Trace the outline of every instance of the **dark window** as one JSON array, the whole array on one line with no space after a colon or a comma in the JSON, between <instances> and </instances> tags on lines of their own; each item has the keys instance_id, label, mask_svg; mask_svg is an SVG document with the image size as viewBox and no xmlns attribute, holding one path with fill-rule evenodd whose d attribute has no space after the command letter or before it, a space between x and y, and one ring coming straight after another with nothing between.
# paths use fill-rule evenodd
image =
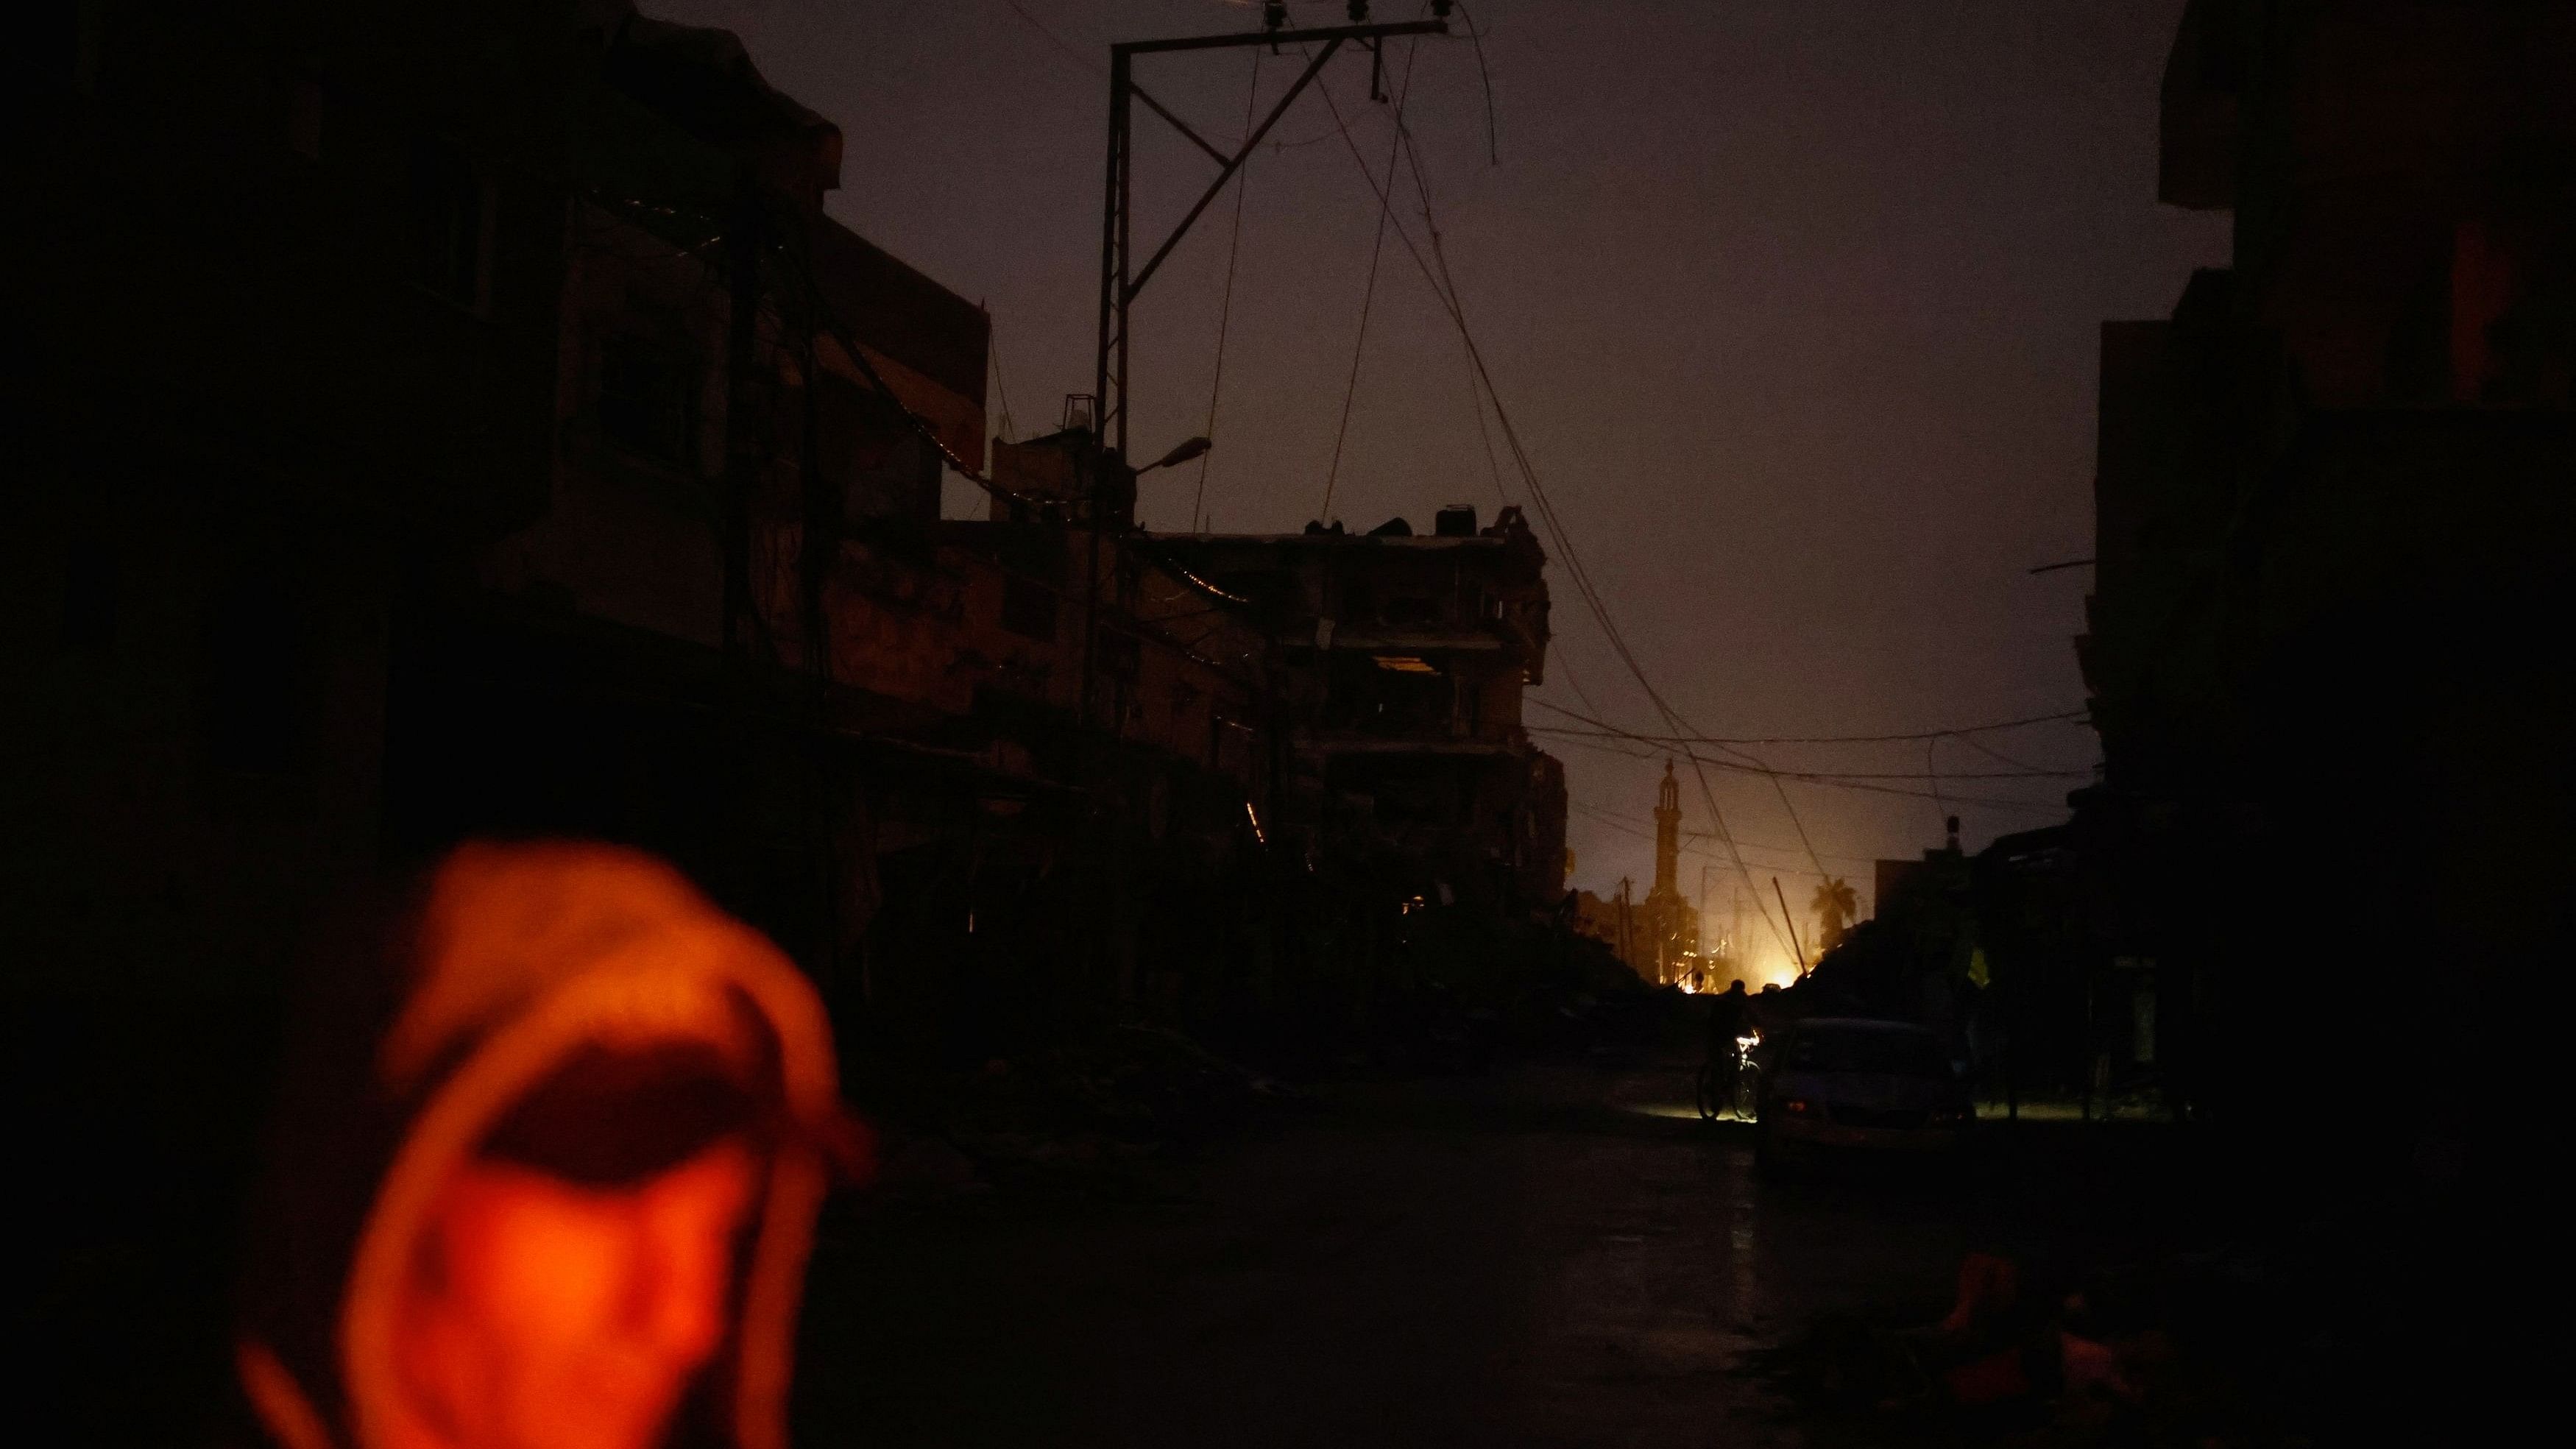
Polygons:
<instances>
[{"instance_id":1,"label":"dark window","mask_svg":"<svg viewBox=\"0 0 2576 1449\"><path fill-rule=\"evenodd\" d=\"M685 348L660 338L622 335L603 338L599 346L597 419L601 432L614 441L641 454L683 468L690 466L696 434L695 370Z\"/></svg>"},{"instance_id":2,"label":"dark window","mask_svg":"<svg viewBox=\"0 0 2576 1449\"><path fill-rule=\"evenodd\" d=\"M1420 595L1401 595L1385 599L1381 611L1383 625L1393 629L1418 628L1438 623L1443 612L1437 600Z\"/></svg>"},{"instance_id":3,"label":"dark window","mask_svg":"<svg viewBox=\"0 0 2576 1449\"><path fill-rule=\"evenodd\" d=\"M1057 601L1055 591L1036 581L1014 574L1005 576L1002 612L1003 626L1013 632L1033 639L1051 641L1055 638Z\"/></svg>"},{"instance_id":4,"label":"dark window","mask_svg":"<svg viewBox=\"0 0 2576 1449\"><path fill-rule=\"evenodd\" d=\"M1449 675L1436 663L1414 656L1376 655L1347 651L1333 655L1328 669L1329 690L1322 721L1328 730L1389 737L1445 738L1449 731L1455 691Z\"/></svg>"},{"instance_id":5,"label":"dark window","mask_svg":"<svg viewBox=\"0 0 2576 1449\"><path fill-rule=\"evenodd\" d=\"M491 219L489 190L459 143L442 138L422 138L414 144L411 174L416 281L456 305L479 310L486 299L486 264Z\"/></svg>"},{"instance_id":6,"label":"dark window","mask_svg":"<svg viewBox=\"0 0 2576 1449\"><path fill-rule=\"evenodd\" d=\"M1354 571L1345 575L1340 581L1340 618L1349 621L1354 627L1365 627L1375 621L1377 606L1375 582L1367 573Z\"/></svg>"}]
</instances>

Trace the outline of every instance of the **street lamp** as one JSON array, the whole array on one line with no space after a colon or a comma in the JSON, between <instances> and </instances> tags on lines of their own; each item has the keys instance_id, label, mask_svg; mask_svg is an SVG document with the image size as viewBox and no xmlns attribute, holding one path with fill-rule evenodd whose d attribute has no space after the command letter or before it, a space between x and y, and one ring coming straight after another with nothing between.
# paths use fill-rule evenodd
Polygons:
<instances>
[{"instance_id":1,"label":"street lamp","mask_svg":"<svg viewBox=\"0 0 2576 1449\"><path fill-rule=\"evenodd\" d=\"M1195 459L1207 453L1212 445L1210 439L1204 436L1194 436L1178 444L1158 460L1135 469L1138 474L1160 468L1172 466Z\"/></svg>"}]
</instances>

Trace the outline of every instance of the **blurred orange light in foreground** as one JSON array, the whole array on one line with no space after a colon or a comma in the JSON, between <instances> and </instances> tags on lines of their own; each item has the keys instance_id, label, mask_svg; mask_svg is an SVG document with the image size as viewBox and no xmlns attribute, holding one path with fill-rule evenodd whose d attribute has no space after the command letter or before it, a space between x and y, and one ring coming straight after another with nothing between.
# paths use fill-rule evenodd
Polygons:
<instances>
[{"instance_id":1,"label":"blurred orange light in foreground","mask_svg":"<svg viewBox=\"0 0 2576 1449\"><path fill-rule=\"evenodd\" d=\"M394 1313L396 1372L404 1390L388 1449L539 1445L555 1449L644 1449L657 1442L691 1377L703 1367L723 1337L736 1239L756 1192L761 1164L742 1143L727 1140L638 1185L598 1191L510 1163L476 1161L457 1170L440 1199Z\"/></svg>"},{"instance_id":2,"label":"blurred orange light in foreground","mask_svg":"<svg viewBox=\"0 0 2576 1449\"><path fill-rule=\"evenodd\" d=\"M442 863L377 960L329 962L344 980L378 968L399 978L375 1020L333 1023L339 1041L373 1044L370 1054L318 1053L315 1076L289 1095L278 1163L264 1267L253 1266L237 1355L244 1391L281 1449L641 1449L676 1442L782 1449L797 1308L815 1215L833 1173L863 1166L865 1131L843 1112L828 1025L812 986L769 941L713 906L668 865L628 850L575 843L468 844Z\"/></svg>"}]
</instances>

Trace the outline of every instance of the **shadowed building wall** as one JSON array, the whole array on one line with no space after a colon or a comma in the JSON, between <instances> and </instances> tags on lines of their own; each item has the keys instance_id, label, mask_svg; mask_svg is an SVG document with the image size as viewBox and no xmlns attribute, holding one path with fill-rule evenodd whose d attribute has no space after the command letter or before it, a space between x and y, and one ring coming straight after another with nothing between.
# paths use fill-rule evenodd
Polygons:
<instances>
[{"instance_id":1,"label":"shadowed building wall","mask_svg":"<svg viewBox=\"0 0 2576 1449\"><path fill-rule=\"evenodd\" d=\"M2566 974L2552 965L2572 937L2576 771L2551 741L2576 728L2576 681L2563 650L2524 646L2537 621L2564 613L2576 522L2565 481L2576 467L2576 187L2576 13L2563 6L2210 0L2190 6L2167 69L2163 197L2236 213L2235 265L2195 275L2168 320L2112 323L2103 331L2096 585L2079 651L2107 761L2104 784L2081 792L2067 839L2088 867L2064 879L2090 938L2062 948L2135 962L2155 980L2164 1035L2191 1047L2157 1053L2175 1094L2252 1134L2361 1062L2416 1062L2421 1088L2393 1109L2422 1162L2506 1164L2512 1106L2552 1094L2523 1070L2555 1053L2539 1035L2564 1012ZM2391 1130L2377 1112L2315 1125L2271 1163L2335 1161L2360 1133Z\"/></svg>"}]
</instances>

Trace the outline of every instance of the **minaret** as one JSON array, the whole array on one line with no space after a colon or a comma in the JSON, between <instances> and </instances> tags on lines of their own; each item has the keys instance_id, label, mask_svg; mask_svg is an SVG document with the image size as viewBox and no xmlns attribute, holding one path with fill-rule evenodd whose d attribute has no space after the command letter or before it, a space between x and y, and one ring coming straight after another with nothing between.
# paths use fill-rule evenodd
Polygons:
<instances>
[{"instance_id":1,"label":"minaret","mask_svg":"<svg viewBox=\"0 0 2576 1449\"><path fill-rule=\"evenodd\" d=\"M1656 854L1655 879L1649 898L1670 898L1677 894L1678 831L1681 818L1678 786L1672 763L1669 759L1654 814L1656 826Z\"/></svg>"}]
</instances>

